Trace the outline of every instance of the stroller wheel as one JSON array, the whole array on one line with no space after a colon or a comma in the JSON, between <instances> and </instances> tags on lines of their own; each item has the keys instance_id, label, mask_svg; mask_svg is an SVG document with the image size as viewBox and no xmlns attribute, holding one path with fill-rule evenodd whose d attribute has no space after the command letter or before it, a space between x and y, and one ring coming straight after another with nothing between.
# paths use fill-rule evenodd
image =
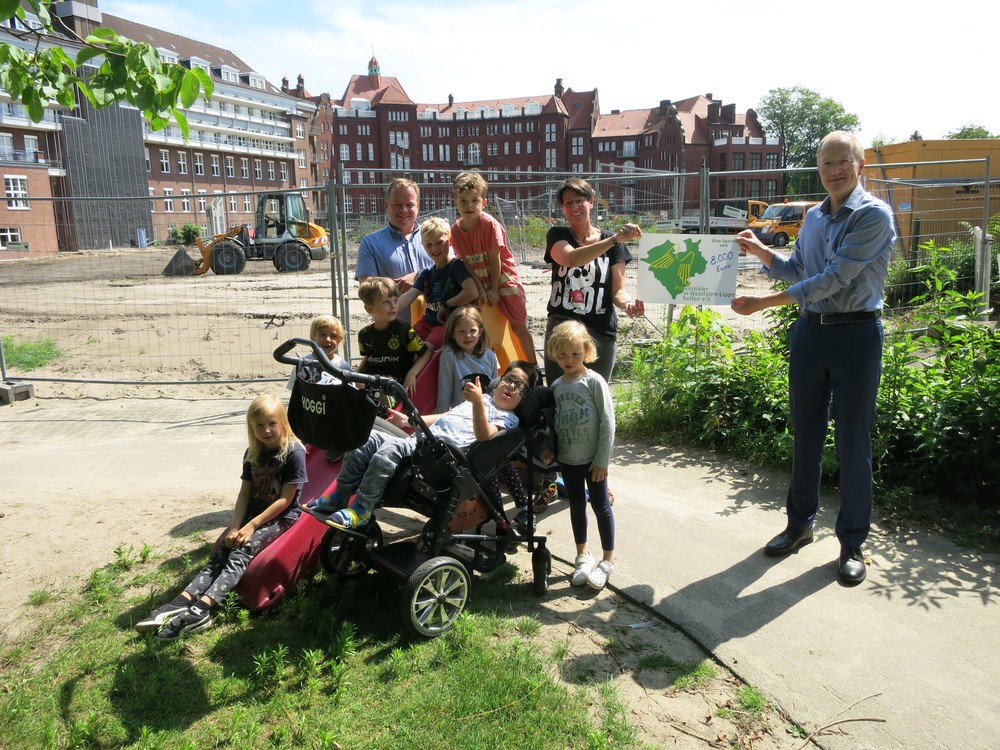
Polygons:
<instances>
[{"instance_id":1,"label":"stroller wheel","mask_svg":"<svg viewBox=\"0 0 1000 750\"><path fill-rule=\"evenodd\" d=\"M401 612L406 627L411 633L426 638L436 637L450 630L463 611L468 599L471 581L468 571L461 562L449 556L439 556L426 561L414 570L402 587Z\"/></svg>"},{"instance_id":2,"label":"stroller wheel","mask_svg":"<svg viewBox=\"0 0 1000 750\"><path fill-rule=\"evenodd\" d=\"M538 595L545 594L548 588L551 571L551 553L546 546L538 546L532 554L533 589L534 593Z\"/></svg>"},{"instance_id":3,"label":"stroller wheel","mask_svg":"<svg viewBox=\"0 0 1000 750\"><path fill-rule=\"evenodd\" d=\"M353 578L366 573L369 569L368 564L358 559L362 551L361 542L356 536L336 528L330 528L323 536L320 547L320 561L325 571L343 578ZM383 535L378 523L373 521L366 528L367 541L364 548L370 551L380 549L383 543Z\"/></svg>"}]
</instances>

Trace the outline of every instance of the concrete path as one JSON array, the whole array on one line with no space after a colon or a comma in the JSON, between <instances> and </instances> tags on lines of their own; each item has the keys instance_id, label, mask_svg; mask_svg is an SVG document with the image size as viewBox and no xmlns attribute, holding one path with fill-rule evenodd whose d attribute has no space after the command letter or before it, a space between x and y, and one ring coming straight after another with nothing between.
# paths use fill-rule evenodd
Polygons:
<instances>
[{"instance_id":1,"label":"concrete path","mask_svg":"<svg viewBox=\"0 0 1000 750\"><path fill-rule=\"evenodd\" d=\"M833 750L888 748L974 750L1000 747L1000 558L957 548L937 536L876 528L865 549L871 561L866 583L847 589L836 581L837 540L831 531L837 496L825 495L815 541L784 560L764 558L760 547L783 527L784 475L733 464L715 455L621 444L610 474L616 496L617 566L611 584L623 594L650 607L683 630L737 674L775 700L797 722L811 730L840 720L845 734L822 737L818 745ZM109 561L117 544L155 543L154 531L166 537L182 537L192 517L213 513L225 524L237 484L232 466L220 467L219 456L238 455L245 444L243 412L249 399L128 399L107 401L40 396L0 410L0 526L5 540L30 538L14 560L7 544L0 546L0 630L12 628L23 600L11 600L9 589L55 558L69 571L86 574L92 568L74 568L73 540L108 535L102 524L114 523L121 532L107 540ZM558 501L539 520L541 531L552 531L552 551L571 563L573 555L566 502ZM108 504L121 505L127 513L108 513Z\"/></svg>"}]
</instances>

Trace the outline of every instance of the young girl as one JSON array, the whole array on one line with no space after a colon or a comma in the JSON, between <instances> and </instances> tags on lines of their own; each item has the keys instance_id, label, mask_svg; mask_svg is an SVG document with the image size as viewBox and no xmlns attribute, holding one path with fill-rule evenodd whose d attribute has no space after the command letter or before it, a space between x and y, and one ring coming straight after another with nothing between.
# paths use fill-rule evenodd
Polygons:
<instances>
[{"instance_id":1,"label":"young girl","mask_svg":"<svg viewBox=\"0 0 1000 750\"><path fill-rule=\"evenodd\" d=\"M564 373L551 385L556 405L557 456L570 504L570 514L577 554L571 582L574 586L588 585L598 591L605 586L614 568L614 519L609 500L607 484L608 467L614 439L615 419L610 390L604 378L586 367L586 363L595 361L597 356L595 343L584 325L577 321L568 321L555 326L546 344L546 356L557 363ZM603 551L601 562L596 565L587 545L587 489L590 503L595 513Z\"/></svg>"},{"instance_id":2,"label":"young girl","mask_svg":"<svg viewBox=\"0 0 1000 750\"><path fill-rule=\"evenodd\" d=\"M277 396L262 393L254 399L247 411L248 448L243 458L242 481L230 525L225 532L223 541L211 556L207 564L175 599L153 610L148 617L134 625L139 632L158 630L157 638L169 639L208 628L212 623L211 612L238 583L253 557L291 526L300 514L297 499L303 484L307 481L304 449L295 439L289 424L284 404Z\"/></svg>"},{"instance_id":3,"label":"young girl","mask_svg":"<svg viewBox=\"0 0 1000 750\"><path fill-rule=\"evenodd\" d=\"M444 333L445 346L439 361L437 413L445 412L463 401L463 387L473 376L478 375L484 387L497 377L499 366L497 358L491 349L481 313L477 307L469 305L454 310L448 318Z\"/></svg>"}]
</instances>

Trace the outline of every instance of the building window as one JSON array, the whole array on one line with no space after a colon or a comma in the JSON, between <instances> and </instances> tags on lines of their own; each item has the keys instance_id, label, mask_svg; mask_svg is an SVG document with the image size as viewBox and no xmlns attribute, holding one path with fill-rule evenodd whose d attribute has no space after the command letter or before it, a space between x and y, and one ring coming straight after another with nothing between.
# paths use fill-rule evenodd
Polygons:
<instances>
[{"instance_id":1,"label":"building window","mask_svg":"<svg viewBox=\"0 0 1000 750\"><path fill-rule=\"evenodd\" d=\"M214 178L220 176L220 159L219 155L211 155L211 173Z\"/></svg>"},{"instance_id":2,"label":"building window","mask_svg":"<svg viewBox=\"0 0 1000 750\"><path fill-rule=\"evenodd\" d=\"M295 137L299 139L304 138L304 123L296 123L295 130Z\"/></svg>"},{"instance_id":3,"label":"building window","mask_svg":"<svg viewBox=\"0 0 1000 750\"><path fill-rule=\"evenodd\" d=\"M5 176L4 178L7 201L7 207L11 209L26 210L30 209L30 205L28 201L28 185L26 176Z\"/></svg>"},{"instance_id":4,"label":"building window","mask_svg":"<svg viewBox=\"0 0 1000 750\"><path fill-rule=\"evenodd\" d=\"M191 204L190 189L181 189L181 211L187 213L191 213Z\"/></svg>"},{"instance_id":5,"label":"building window","mask_svg":"<svg viewBox=\"0 0 1000 750\"><path fill-rule=\"evenodd\" d=\"M163 192L164 198L164 212L170 213L174 211L173 188L164 188Z\"/></svg>"},{"instance_id":6,"label":"building window","mask_svg":"<svg viewBox=\"0 0 1000 750\"><path fill-rule=\"evenodd\" d=\"M771 179L765 180L765 189L764 200L768 202L773 202L777 195L777 180Z\"/></svg>"},{"instance_id":7,"label":"building window","mask_svg":"<svg viewBox=\"0 0 1000 750\"><path fill-rule=\"evenodd\" d=\"M230 194L228 198L229 209L230 213L235 213L237 210L237 196Z\"/></svg>"},{"instance_id":8,"label":"building window","mask_svg":"<svg viewBox=\"0 0 1000 750\"><path fill-rule=\"evenodd\" d=\"M202 153L194 153L194 169L195 175L200 176L204 176L204 159Z\"/></svg>"},{"instance_id":9,"label":"building window","mask_svg":"<svg viewBox=\"0 0 1000 750\"><path fill-rule=\"evenodd\" d=\"M260 159L254 159L254 176L256 180L260 180L263 178L262 163Z\"/></svg>"},{"instance_id":10,"label":"building window","mask_svg":"<svg viewBox=\"0 0 1000 750\"><path fill-rule=\"evenodd\" d=\"M740 198L744 197L744 180L730 180L730 197L735 198Z\"/></svg>"},{"instance_id":11,"label":"building window","mask_svg":"<svg viewBox=\"0 0 1000 750\"><path fill-rule=\"evenodd\" d=\"M733 171L741 171L745 169L745 155L742 153L733 153L732 166ZM740 196L732 196L735 197L742 197Z\"/></svg>"},{"instance_id":12,"label":"building window","mask_svg":"<svg viewBox=\"0 0 1000 750\"><path fill-rule=\"evenodd\" d=\"M280 175L280 179L283 183L287 181L288 177L287 170L287 166L285 162L281 162L279 165Z\"/></svg>"},{"instance_id":13,"label":"building window","mask_svg":"<svg viewBox=\"0 0 1000 750\"><path fill-rule=\"evenodd\" d=\"M748 180L748 194L750 197L759 196L761 192L761 180Z\"/></svg>"},{"instance_id":14,"label":"building window","mask_svg":"<svg viewBox=\"0 0 1000 750\"><path fill-rule=\"evenodd\" d=\"M273 160L268 160L267 165L268 176L268 180L273 181L275 180L275 166Z\"/></svg>"},{"instance_id":15,"label":"building window","mask_svg":"<svg viewBox=\"0 0 1000 750\"><path fill-rule=\"evenodd\" d=\"M545 142L550 143L556 143L556 123L547 123L545 126Z\"/></svg>"},{"instance_id":16,"label":"building window","mask_svg":"<svg viewBox=\"0 0 1000 750\"><path fill-rule=\"evenodd\" d=\"M556 154L556 148L547 148L545 151L545 169L554 169L557 167Z\"/></svg>"},{"instance_id":17,"label":"building window","mask_svg":"<svg viewBox=\"0 0 1000 750\"><path fill-rule=\"evenodd\" d=\"M758 152L749 154L749 168L752 170L760 170L761 166L761 154Z\"/></svg>"},{"instance_id":18,"label":"building window","mask_svg":"<svg viewBox=\"0 0 1000 750\"><path fill-rule=\"evenodd\" d=\"M778 169L778 153L770 153L766 155L766 169Z\"/></svg>"},{"instance_id":19,"label":"building window","mask_svg":"<svg viewBox=\"0 0 1000 750\"><path fill-rule=\"evenodd\" d=\"M169 151L165 149L160 149L160 165L161 173L166 174L171 172L170 168Z\"/></svg>"},{"instance_id":20,"label":"building window","mask_svg":"<svg viewBox=\"0 0 1000 750\"><path fill-rule=\"evenodd\" d=\"M304 149L299 149L297 153L297 163L299 168L304 168L307 166L306 159L306 153Z\"/></svg>"},{"instance_id":21,"label":"building window","mask_svg":"<svg viewBox=\"0 0 1000 750\"><path fill-rule=\"evenodd\" d=\"M249 159L244 157L245 158L241 158L241 177L244 179L249 179L250 174L249 169Z\"/></svg>"},{"instance_id":22,"label":"building window","mask_svg":"<svg viewBox=\"0 0 1000 750\"><path fill-rule=\"evenodd\" d=\"M243 196L243 211L246 213L252 213L252 201L251 196L248 194Z\"/></svg>"},{"instance_id":23,"label":"building window","mask_svg":"<svg viewBox=\"0 0 1000 750\"><path fill-rule=\"evenodd\" d=\"M178 152L177 156L178 160L178 173L185 176L188 172L187 156L186 152Z\"/></svg>"},{"instance_id":24,"label":"building window","mask_svg":"<svg viewBox=\"0 0 1000 750\"><path fill-rule=\"evenodd\" d=\"M151 172L151 166L149 149L145 147L145 162L146 172L149 173Z\"/></svg>"},{"instance_id":25,"label":"building window","mask_svg":"<svg viewBox=\"0 0 1000 750\"><path fill-rule=\"evenodd\" d=\"M231 156L225 157L226 167L226 176L230 178L235 178L235 159Z\"/></svg>"},{"instance_id":26,"label":"building window","mask_svg":"<svg viewBox=\"0 0 1000 750\"><path fill-rule=\"evenodd\" d=\"M583 136L574 136L571 140L571 155L576 156L583 156Z\"/></svg>"},{"instance_id":27,"label":"building window","mask_svg":"<svg viewBox=\"0 0 1000 750\"><path fill-rule=\"evenodd\" d=\"M201 190L201 188L198 192L198 199L197 203L199 213L206 213L207 201L206 190Z\"/></svg>"},{"instance_id":28,"label":"building window","mask_svg":"<svg viewBox=\"0 0 1000 750\"><path fill-rule=\"evenodd\" d=\"M21 235L19 227L0 227L0 249L7 249L7 246L12 243L21 243Z\"/></svg>"},{"instance_id":29,"label":"building window","mask_svg":"<svg viewBox=\"0 0 1000 750\"><path fill-rule=\"evenodd\" d=\"M340 152L340 162L346 162L350 160L350 148L348 144L340 144L339 150Z\"/></svg>"},{"instance_id":30,"label":"building window","mask_svg":"<svg viewBox=\"0 0 1000 750\"><path fill-rule=\"evenodd\" d=\"M363 144L358 143L356 146L356 159L360 162L363 158Z\"/></svg>"}]
</instances>

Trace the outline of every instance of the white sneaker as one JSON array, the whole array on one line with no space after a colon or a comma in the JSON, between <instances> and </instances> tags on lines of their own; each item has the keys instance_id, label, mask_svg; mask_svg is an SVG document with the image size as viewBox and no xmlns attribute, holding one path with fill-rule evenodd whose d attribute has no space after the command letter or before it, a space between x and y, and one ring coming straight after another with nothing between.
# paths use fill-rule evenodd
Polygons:
<instances>
[{"instance_id":1,"label":"white sneaker","mask_svg":"<svg viewBox=\"0 0 1000 750\"><path fill-rule=\"evenodd\" d=\"M597 590L603 589L607 583L614 568L614 564L606 560L602 560L590 573L586 580L587 585L592 589Z\"/></svg>"},{"instance_id":2,"label":"white sneaker","mask_svg":"<svg viewBox=\"0 0 1000 750\"><path fill-rule=\"evenodd\" d=\"M577 556L575 563L575 569L571 579L571 585L576 586L582 586L588 581L588 577L594 568L595 562L593 557L589 552Z\"/></svg>"}]
</instances>

